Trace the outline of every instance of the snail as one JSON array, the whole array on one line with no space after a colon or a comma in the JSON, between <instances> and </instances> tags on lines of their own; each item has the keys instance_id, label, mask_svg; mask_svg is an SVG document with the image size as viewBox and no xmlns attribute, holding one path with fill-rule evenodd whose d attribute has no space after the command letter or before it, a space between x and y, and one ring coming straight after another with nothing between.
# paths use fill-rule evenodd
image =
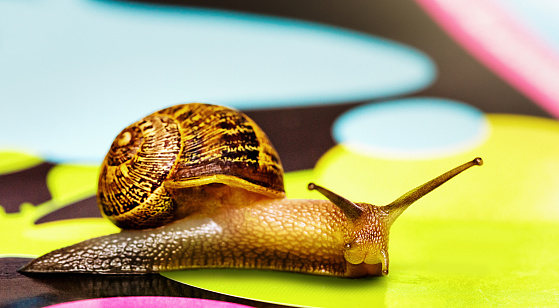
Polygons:
<instances>
[{"instance_id":1,"label":"snail","mask_svg":"<svg viewBox=\"0 0 559 308\"><path fill-rule=\"evenodd\" d=\"M384 207L364 203L354 203L321 186L311 183L307 188L321 192L328 200L289 199L285 197L282 167L279 156L265 134L255 122L242 113L222 106L194 103L170 107L156 112L125 128L113 142L100 170L97 199L102 215L124 230L119 233L91 239L53 251L33 260L18 271L25 274L41 273L144 274L195 268L252 268L344 277L379 276L388 274L388 232L397 217L412 203L471 166L482 165L482 159L478 158L459 166L412 190Z\"/></svg>"}]
</instances>

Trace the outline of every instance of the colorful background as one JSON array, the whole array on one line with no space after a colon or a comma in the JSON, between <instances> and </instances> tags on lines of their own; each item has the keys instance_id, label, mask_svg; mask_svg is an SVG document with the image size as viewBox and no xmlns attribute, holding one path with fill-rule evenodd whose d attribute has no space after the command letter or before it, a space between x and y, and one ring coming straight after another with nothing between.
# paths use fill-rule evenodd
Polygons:
<instances>
[{"instance_id":1,"label":"colorful background","mask_svg":"<svg viewBox=\"0 0 559 308\"><path fill-rule=\"evenodd\" d=\"M451 0L313 1L145 1L53 0L25 1L5 0L0 2L0 173L0 306L39 307L50 305L200 305L275 307L283 305L333 307L353 305L398 306L549 306L559 303L559 142L559 21L559 6L550 1L494 0L458 1ZM181 102L206 101L241 109L261 125L280 153L286 172L286 190L290 198L320 198L316 193L306 191L306 184L313 180L353 200L385 205L408 190L457 165L481 155L485 166L469 170L412 206L392 228L390 276L355 280L250 270L202 270L173 272L147 277L112 277L68 276L26 277L15 272L32 257L95 236L119 231L99 215L94 197L99 164L113 139L123 127L156 110Z\"/></svg>"}]
</instances>

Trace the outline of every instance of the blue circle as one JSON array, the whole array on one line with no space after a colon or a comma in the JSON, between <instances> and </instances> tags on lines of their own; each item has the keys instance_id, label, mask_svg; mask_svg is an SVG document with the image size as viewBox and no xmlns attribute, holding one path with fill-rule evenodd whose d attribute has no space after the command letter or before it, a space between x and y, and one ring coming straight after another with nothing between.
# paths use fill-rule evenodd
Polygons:
<instances>
[{"instance_id":1,"label":"blue circle","mask_svg":"<svg viewBox=\"0 0 559 308\"><path fill-rule=\"evenodd\" d=\"M471 148L482 142L487 136L489 126L485 116L480 110L466 104L450 100L433 98L410 98L400 100L366 105L352 109L338 118L333 126L333 134L336 142L375 156L386 158L408 159L438 157L457 153Z\"/></svg>"}]
</instances>

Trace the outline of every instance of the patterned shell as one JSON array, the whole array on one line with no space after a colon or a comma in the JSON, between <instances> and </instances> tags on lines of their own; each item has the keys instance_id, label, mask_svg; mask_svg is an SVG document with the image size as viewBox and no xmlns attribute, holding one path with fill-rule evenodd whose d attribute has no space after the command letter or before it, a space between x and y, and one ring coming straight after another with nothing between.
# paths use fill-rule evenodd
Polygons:
<instances>
[{"instance_id":1,"label":"patterned shell","mask_svg":"<svg viewBox=\"0 0 559 308\"><path fill-rule=\"evenodd\" d=\"M179 201L174 195L178 191L194 191L198 187L218 183L245 190L271 198L281 198L285 196L283 184L283 170L278 154L263 131L250 118L238 111L215 105L194 103L175 106L161 110L150 115L124 129L113 142L101 168L97 197L99 206L103 214L120 228L144 228L157 227L177 218L175 213L180 203L186 200L192 203L192 199L181 197Z\"/></svg>"}]
</instances>

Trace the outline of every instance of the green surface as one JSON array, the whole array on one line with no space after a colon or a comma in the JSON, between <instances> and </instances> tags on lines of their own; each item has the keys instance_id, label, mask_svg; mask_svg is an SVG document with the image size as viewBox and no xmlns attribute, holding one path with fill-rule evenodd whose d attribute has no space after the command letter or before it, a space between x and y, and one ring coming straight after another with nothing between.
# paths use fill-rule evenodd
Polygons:
<instances>
[{"instance_id":1,"label":"green surface","mask_svg":"<svg viewBox=\"0 0 559 308\"><path fill-rule=\"evenodd\" d=\"M396 223L392 231L390 255L392 261L389 276L360 279L349 279L315 276L292 273L246 270L196 270L163 273L164 276L206 289L245 298L259 299L268 302L305 306L331 307L368 306L406 307L523 306L551 306L559 302L559 224L533 224L423 221L403 220Z\"/></svg>"},{"instance_id":2,"label":"green surface","mask_svg":"<svg viewBox=\"0 0 559 308\"><path fill-rule=\"evenodd\" d=\"M467 170L414 204L398 219L392 228L390 239L390 271L389 276L356 280L263 271L215 270L201 270L163 273L167 277L206 289L236 296L292 305L328 307L371 306L404 307L446 307L499 306L506 307L559 306L559 189L559 122L523 116L489 115L490 135L485 143L469 149L458 155L422 160L387 160L369 156L340 145L333 148L322 157L315 169L286 175L288 196L300 198L321 198L318 193L305 191L308 181L315 181L355 201L365 201L380 205L389 203L407 191L448 170L477 156L483 157L485 165Z\"/></svg>"},{"instance_id":3,"label":"green surface","mask_svg":"<svg viewBox=\"0 0 559 308\"><path fill-rule=\"evenodd\" d=\"M483 156L485 164L467 171L411 206L394 224L390 238L390 274L386 277L375 277L363 279L346 279L289 273L249 270L195 270L164 273L167 277L202 288L239 297L300 306L345 307L351 306L428 307L494 306L511 307L555 306L559 304L559 182L559 125L556 121L516 116L490 115L491 134L485 143L458 155L428 160L388 161L356 153L343 146L336 146L324 155L314 170L299 171L286 174L286 189L290 198L320 198L319 193L306 191L307 182L313 181L332 189L352 200L386 204L412 188L476 156ZM32 224L35 220L57 209L95 194L98 166L58 165L47 175L47 184L54 199L36 206L24 204L20 213L8 214L0 212L0 255L36 255L95 236L119 231L104 219L73 219L37 225Z\"/></svg>"},{"instance_id":4,"label":"green surface","mask_svg":"<svg viewBox=\"0 0 559 308\"><path fill-rule=\"evenodd\" d=\"M75 202L94 195L96 190L99 167L91 166L64 164L58 164L50 170L45 180L52 199L41 204L35 205L24 203L20 206L20 211L16 213L6 213L0 206L0 256L37 256L48 252L54 249L66 246L89 238L117 232L120 230L105 219L97 218L82 218L51 222L36 225L35 221L48 214ZM22 153L21 157L26 156Z\"/></svg>"}]
</instances>

